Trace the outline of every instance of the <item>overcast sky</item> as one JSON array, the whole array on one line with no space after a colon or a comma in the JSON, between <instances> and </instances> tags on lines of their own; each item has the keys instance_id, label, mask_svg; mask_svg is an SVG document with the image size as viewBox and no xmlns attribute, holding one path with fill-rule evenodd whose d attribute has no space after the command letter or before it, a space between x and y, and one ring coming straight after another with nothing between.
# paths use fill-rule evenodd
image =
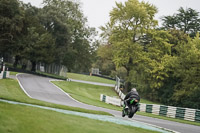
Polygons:
<instances>
[{"instance_id":1,"label":"overcast sky","mask_svg":"<svg viewBox=\"0 0 200 133\"><path fill-rule=\"evenodd\" d=\"M124 2L128 0L79 0L82 4L82 9L84 14L88 19L88 23L91 27L95 27L98 31L98 27L102 26L109 21L109 13L115 5L115 1L118 2ZM145 1L153 4L158 8L158 12L156 15L156 19L159 20L161 16L172 15L177 12L177 11L181 6L185 8L191 8L197 10L199 13L200 11L200 0L144 0ZM42 3L43 0L20 0L26 3L30 2L33 5L38 7L42 7L41 3ZM141 1L143 1L142 0L138 0Z\"/></svg>"}]
</instances>

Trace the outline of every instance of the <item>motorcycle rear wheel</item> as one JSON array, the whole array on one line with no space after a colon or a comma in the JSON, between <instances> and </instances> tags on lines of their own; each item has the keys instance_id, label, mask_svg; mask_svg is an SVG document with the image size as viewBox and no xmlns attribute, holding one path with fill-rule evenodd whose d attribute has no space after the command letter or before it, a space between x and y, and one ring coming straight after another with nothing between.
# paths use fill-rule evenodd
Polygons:
<instances>
[{"instance_id":1,"label":"motorcycle rear wheel","mask_svg":"<svg viewBox=\"0 0 200 133\"><path fill-rule=\"evenodd\" d=\"M131 106L129 110L129 112L128 117L131 118L134 116L135 111L136 107L135 106Z\"/></svg>"}]
</instances>

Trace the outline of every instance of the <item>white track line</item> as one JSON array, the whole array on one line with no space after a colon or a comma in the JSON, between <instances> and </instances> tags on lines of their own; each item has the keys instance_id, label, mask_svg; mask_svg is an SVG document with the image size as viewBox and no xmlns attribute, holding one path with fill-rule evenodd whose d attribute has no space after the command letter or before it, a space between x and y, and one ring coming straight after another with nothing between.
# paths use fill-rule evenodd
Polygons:
<instances>
[{"instance_id":1,"label":"white track line","mask_svg":"<svg viewBox=\"0 0 200 133\"><path fill-rule=\"evenodd\" d=\"M57 86L50 81L64 81L62 80L54 80L52 79L48 81L54 86L65 94L73 100L81 104L84 104L82 103L79 101L78 101L70 96L70 95Z\"/></svg>"},{"instance_id":2,"label":"white track line","mask_svg":"<svg viewBox=\"0 0 200 133\"><path fill-rule=\"evenodd\" d=\"M32 98L26 91L23 87L17 76L23 74L21 73L20 73L16 75L16 78L20 86L24 92L28 97Z\"/></svg>"}]
</instances>

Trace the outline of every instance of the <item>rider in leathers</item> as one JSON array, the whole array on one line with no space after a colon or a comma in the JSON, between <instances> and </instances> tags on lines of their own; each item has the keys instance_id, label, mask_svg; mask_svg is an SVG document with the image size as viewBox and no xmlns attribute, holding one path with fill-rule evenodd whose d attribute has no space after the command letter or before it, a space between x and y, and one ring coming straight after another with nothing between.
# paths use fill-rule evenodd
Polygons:
<instances>
[{"instance_id":1,"label":"rider in leathers","mask_svg":"<svg viewBox=\"0 0 200 133\"><path fill-rule=\"evenodd\" d=\"M130 92L125 96L124 101L124 106L125 104L124 108L127 106L129 106L129 104L132 99L136 99L138 102L136 103L139 103L140 99L140 97L136 89L137 88L132 88ZM135 113L136 113L139 107L138 108L138 104L136 104L136 108ZM124 111L121 112L123 112L122 116L124 117L125 116Z\"/></svg>"}]
</instances>

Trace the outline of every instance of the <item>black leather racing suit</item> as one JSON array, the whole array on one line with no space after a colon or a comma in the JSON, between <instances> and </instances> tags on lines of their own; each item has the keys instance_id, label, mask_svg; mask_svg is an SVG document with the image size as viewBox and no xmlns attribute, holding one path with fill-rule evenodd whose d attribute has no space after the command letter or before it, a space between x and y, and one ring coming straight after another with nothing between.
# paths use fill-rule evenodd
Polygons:
<instances>
[{"instance_id":1,"label":"black leather racing suit","mask_svg":"<svg viewBox=\"0 0 200 133\"><path fill-rule=\"evenodd\" d=\"M138 100L138 104L140 101L140 97L137 91L132 91L132 90L125 96L124 101L125 106L129 106L130 101L134 98ZM137 108L135 112L137 112L138 108L139 108L138 105L136 106Z\"/></svg>"}]
</instances>

